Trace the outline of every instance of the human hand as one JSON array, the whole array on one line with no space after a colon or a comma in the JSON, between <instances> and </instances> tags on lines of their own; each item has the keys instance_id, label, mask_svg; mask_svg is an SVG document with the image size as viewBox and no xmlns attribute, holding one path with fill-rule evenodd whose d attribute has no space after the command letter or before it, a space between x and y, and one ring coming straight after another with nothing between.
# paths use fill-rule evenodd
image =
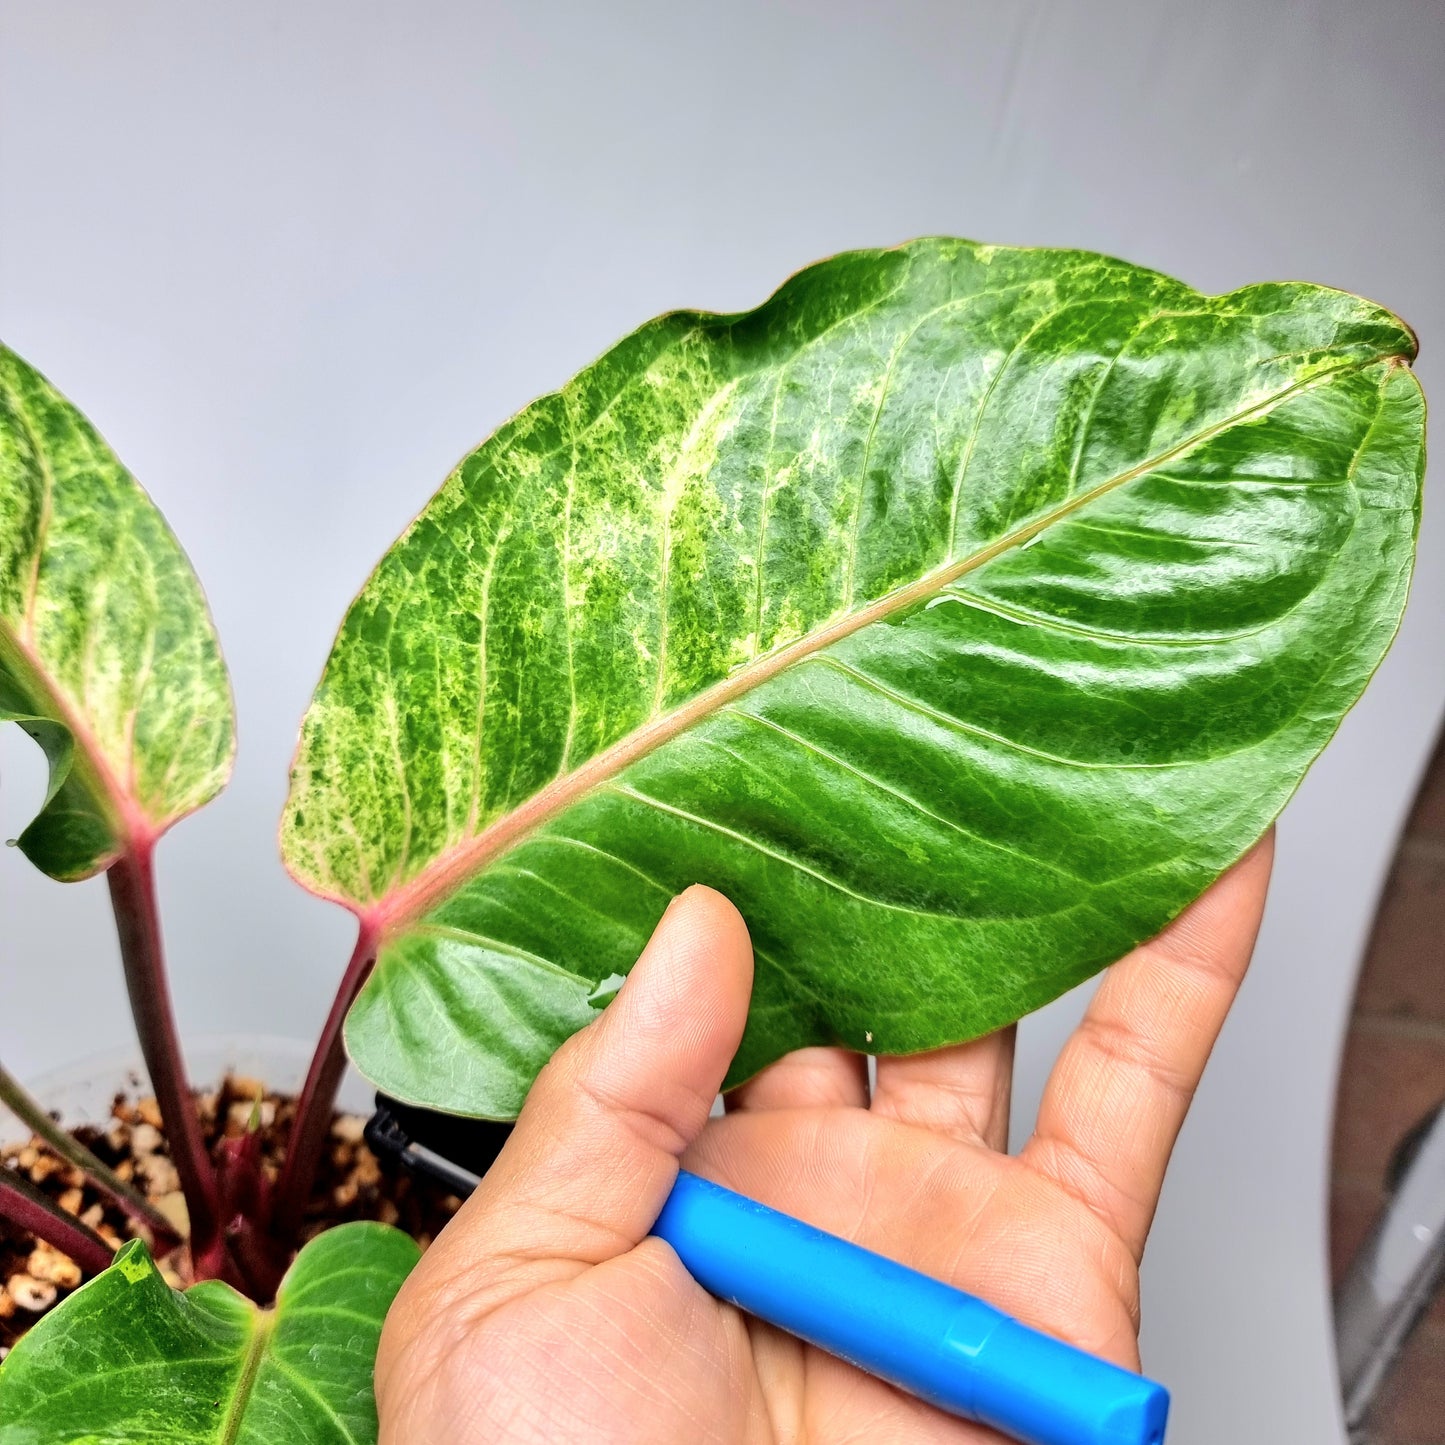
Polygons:
<instances>
[{"instance_id":1,"label":"human hand","mask_svg":"<svg viewBox=\"0 0 1445 1445\"><path fill-rule=\"evenodd\" d=\"M707 1117L743 1029L751 984L751 949L741 917L722 896L698 886L675 899L625 986L600 1018L561 1047L532 1089L513 1136L478 1190L429 1250L391 1308L376 1367L382 1445L680 1445L837 1445L857 1441L984 1445L1001 1437L948 1416L706 1295L663 1241L647 1236L682 1164L715 1181L980 1296L1022 1320L1126 1367L1137 1368L1138 1266L1174 1141L1252 952L1272 863L1272 835L1161 934L1110 968L1050 1076L1034 1134L1018 1156L1007 1155L1013 1031L922 1055L880 1059L871 1103L864 1058L838 1049L806 1049L786 1057L729 1096L727 1118Z\"/></svg>"}]
</instances>

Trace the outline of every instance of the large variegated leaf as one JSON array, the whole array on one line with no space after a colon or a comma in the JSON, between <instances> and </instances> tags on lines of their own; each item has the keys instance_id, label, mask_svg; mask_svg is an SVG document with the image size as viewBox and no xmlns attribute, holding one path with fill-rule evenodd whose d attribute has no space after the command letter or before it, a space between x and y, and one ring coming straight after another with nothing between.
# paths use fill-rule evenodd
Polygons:
<instances>
[{"instance_id":1,"label":"large variegated leaf","mask_svg":"<svg viewBox=\"0 0 1445 1445\"><path fill-rule=\"evenodd\" d=\"M274 1310L259 1310L223 1283L207 1281L179 1294L164 1282L139 1240L124 1246L109 1269L68 1298L25 1335L0 1367L0 1445L74 1445L74 1441L121 1445L375 1445L377 1416L372 1386L373 1365L386 1310L420 1254L414 1242L399 1231L377 1224L354 1222L324 1233L302 1250L281 1287Z\"/></svg>"},{"instance_id":2,"label":"large variegated leaf","mask_svg":"<svg viewBox=\"0 0 1445 1445\"><path fill-rule=\"evenodd\" d=\"M198 582L176 540L147 496L81 414L17 354L0 346L0 720L15 720L36 738L50 758L50 785L45 804L18 842L37 867L61 880L85 877L106 866L130 840L152 838L217 794L229 775L234 747L233 713L227 675Z\"/></svg>"},{"instance_id":3,"label":"large variegated leaf","mask_svg":"<svg viewBox=\"0 0 1445 1445\"><path fill-rule=\"evenodd\" d=\"M759 966L752 1012L732 1080L810 1042L903 1053L981 1034L1042 1004L1159 929L1257 839L1382 659L1402 613L1417 523L1424 419L1408 328L1377 305L1315 285L1271 283L1212 298L1165 277L1095 255L928 240L812 266L748 315L672 314L650 323L471 452L375 571L346 618L305 723L282 834L289 867L310 888L350 904L381 943L376 971L349 1017L348 1045L363 1070L397 1097L464 1112L510 1116L542 1061L626 972L671 895L698 879L728 892L749 922Z\"/></svg>"}]
</instances>

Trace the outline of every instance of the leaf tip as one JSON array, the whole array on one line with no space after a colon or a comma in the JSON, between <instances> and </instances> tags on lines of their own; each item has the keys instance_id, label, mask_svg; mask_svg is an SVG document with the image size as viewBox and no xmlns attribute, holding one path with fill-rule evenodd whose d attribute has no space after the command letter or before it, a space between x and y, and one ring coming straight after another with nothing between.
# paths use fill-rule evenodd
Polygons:
<instances>
[{"instance_id":1,"label":"leaf tip","mask_svg":"<svg viewBox=\"0 0 1445 1445\"><path fill-rule=\"evenodd\" d=\"M125 1244L115 1257L114 1265L129 1284L139 1284L154 1272L154 1265L144 1244L137 1239Z\"/></svg>"}]
</instances>

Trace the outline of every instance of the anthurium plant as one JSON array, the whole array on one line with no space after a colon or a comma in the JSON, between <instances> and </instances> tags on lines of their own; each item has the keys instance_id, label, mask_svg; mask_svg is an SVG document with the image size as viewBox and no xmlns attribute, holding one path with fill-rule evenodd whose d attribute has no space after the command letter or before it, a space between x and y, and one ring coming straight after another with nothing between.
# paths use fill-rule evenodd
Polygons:
<instances>
[{"instance_id":1,"label":"anthurium plant","mask_svg":"<svg viewBox=\"0 0 1445 1445\"><path fill-rule=\"evenodd\" d=\"M301 884L355 913L359 934L301 1097L284 1167L273 1181L244 1141L214 1159L203 1146L170 1007L154 883L157 842L225 785L235 744L230 685L200 588L178 544L137 484L75 408L14 353L0 351L0 712L31 734L50 758L50 792L18 846L56 880L107 875L138 1032L188 1206L194 1288L171 1291L138 1241L115 1255L77 1220L0 1174L0 1211L99 1274L30 1332L0 1368L0 1443L155 1439L158 1418L190 1421L170 1439L374 1439L368 1372L380 1320L416 1249L383 1226L344 1226L291 1255L348 1051L362 1072L399 1100L458 1113L510 1119L554 1047L608 1003L672 895L700 880L726 891L746 916L758 961L752 1010L731 1083L808 1043L896 1055L975 1037L1020 1018L1154 934L1243 853L1278 813L1385 655L1404 607L1418 522L1425 422L1410 329L1380 306L1323 286L1273 282L1217 296L1101 255L928 239L817 263L747 314L672 313L651 321L471 451L379 564L346 616L302 728L280 837L285 863ZM96 1168L9 1076L1 1097L79 1167ZM101 1179L154 1238L170 1227L118 1179Z\"/></svg>"}]
</instances>

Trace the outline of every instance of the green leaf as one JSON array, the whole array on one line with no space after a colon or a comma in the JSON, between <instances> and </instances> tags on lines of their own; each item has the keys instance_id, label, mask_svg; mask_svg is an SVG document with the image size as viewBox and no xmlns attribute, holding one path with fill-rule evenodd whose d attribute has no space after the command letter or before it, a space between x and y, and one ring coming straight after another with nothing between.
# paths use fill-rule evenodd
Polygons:
<instances>
[{"instance_id":1,"label":"green leaf","mask_svg":"<svg viewBox=\"0 0 1445 1445\"><path fill-rule=\"evenodd\" d=\"M802 1044L903 1053L983 1034L1046 1002L1157 931L1254 842L1279 811L1385 654L1404 606L1418 519L1424 420L1409 329L1375 304L1311 284L1266 284L1211 298L1164 276L1091 254L927 240L819 263L748 315L670 314L648 324L471 452L377 568L347 615L304 725L282 832L288 866L311 889L349 904L380 941L377 969L349 1016L348 1046L363 1071L396 1097L462 1112L509 1117L551 1049L593 1015L589 994L632 963L671 895L697 880L726 891L747 918L758 960L754 1003L731 1083Z\"/></svg>"},{"instance_id":2,"label":"green leaf","mask_svg":"<svg viewBox=\"0 0 1445 1445\"><path fill-rule=\"evenodd\" d=\"M132 840L151 839L216 795L228 778L234 751L234 720L228 678L199 584L175 538L149 499L84 417L24 360L0 346L0 721L15 720L41 744L51 764L48 794L39 814L17 841L28 857L51 877L76 880L102 870Z\"/></svg>"},{"instance_id":3,"label":"green leaf","mask_svg":"<svg viewBox=\"0 0 1445 1445\"><path fill-rule=\"evenodd\" d=\"M179 1294L165 1283L139 1240L124 1245L112 1266L38 1321L0 1366L0 1445L277 1445L366 1445L378 1438L371 1374L384 1317L397 1291L420 1256L416 1243L396 1229L374 1223L351 1223L329 1230L304 1247L282 1284L274 1310L259 1310L222 1282L206 1282Z\"/></svg>"}]
</instances>

